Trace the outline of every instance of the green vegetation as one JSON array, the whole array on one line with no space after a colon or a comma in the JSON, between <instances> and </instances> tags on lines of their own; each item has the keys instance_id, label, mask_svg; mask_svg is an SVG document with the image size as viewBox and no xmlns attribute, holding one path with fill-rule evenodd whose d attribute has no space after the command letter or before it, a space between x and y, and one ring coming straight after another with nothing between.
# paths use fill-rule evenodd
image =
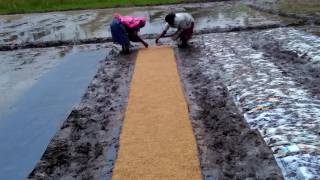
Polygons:
<instances>
[{"instance_id":1,"label":"green vegetation","mask_svg":"<svg viewBox=\"0 0 320 180\"><path fill-rule=\"evenodd\" d=\"M81 9L104 8L124 6L146 5L165 4L186 2L189 0L0 0L0 14L21 13L36 12L51 11L62 10Z\"/></svg>"}]
</instances>

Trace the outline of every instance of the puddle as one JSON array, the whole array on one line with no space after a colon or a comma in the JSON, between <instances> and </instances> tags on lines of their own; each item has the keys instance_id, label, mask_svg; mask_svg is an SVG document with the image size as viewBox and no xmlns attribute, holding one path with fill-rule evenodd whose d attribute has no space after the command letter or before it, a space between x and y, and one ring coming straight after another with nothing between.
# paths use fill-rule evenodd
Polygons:
<instances>
[{"instance_id":1,"label":"puddle","mask_svg":"<svg viewBox=\"0 0 320 180\"><path fill-rule=\"evenodd\" d=\"M234 27L244 27L253 26L257 25L280 24L288 20L286 20L276 16L264 13L259 12L252 9L241 3L229 3L223 2L225 3L219 2L221 3L216 3L216 5L211 8L204 8L200 10L197 8L187 8L185 9L194 16L196 20L196 29L200 30L203 29L221 28Z\"/></svg>"},{"instance_id":2,"label":"puddle","mask_svg":"<svg viewBox=\"0 0 320 180\"><path fill-rule=\"evenodd\" d=\"M125 15L142 16L147 17L147 25L141 30L141 34L152 34L161 32L164 25L164 17L168 12L173 11L181 12L186 11L192 13L196 20L195 30L199 30L211 28L220 28L268 24L280 24L285 22L289 19L282 19L276 16L258 12L247 7L241 3L233 2L216 2L214 3L190 4L176 5L145 7L118 8L110 9L71 11L35 14L15 15L4 15L0 16L0 44L6 44L30 42L36 42L58 40L73 40L93 38L101 38L110 37L109 26L112 14L118 12Z\"/></svg>"},{"instance_id":3,"label":"puddle","mask_svg":"<svg viewBox=\"0 0 320 180\"><path fill-rule=\"evenodd\" d=\"M2 147L0 150L1 157L0 168L0 179L21 179L27 177L47 147L50 140L59 128L75 104L79 103L80 99L97 70L98 61L104 60L107 54L107 50L103 48L84 49L79 47L74 49L64 57L58 65L40 78L33 86L28 89L23 95L1 119L0 124L0 139L2 143ZM34 66L28 70L30 71L37 68L34 63L28 63ZM41 75L44 71L40 71Z\"/></svg>"}]
</instances>

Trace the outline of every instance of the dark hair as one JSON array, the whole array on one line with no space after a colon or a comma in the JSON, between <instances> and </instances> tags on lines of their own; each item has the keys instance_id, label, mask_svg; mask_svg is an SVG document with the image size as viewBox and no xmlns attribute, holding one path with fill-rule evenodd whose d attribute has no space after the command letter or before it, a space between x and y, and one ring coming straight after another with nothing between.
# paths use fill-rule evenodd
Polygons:
<instances>
[{"instance_id":1,"label":"dark hair","mask_svg":"<svg viewBox=\"0 0 320 180\"><path fill-rule=\"evenodd\" d=\"M168 13L170 14L166 15L165 20L169 25L174 25L175 13Z\"/></svg>"},{"instance_id":2,"label":"dark hair","mask_svg":"<svg viewBox=\"0 0 320 180\"><path fill-rule=\"evenodd\" d=\"M141 20L139 24L139 27L142 28L145 26L146 22L143 20Z\"/></svg>"}]
</instances>

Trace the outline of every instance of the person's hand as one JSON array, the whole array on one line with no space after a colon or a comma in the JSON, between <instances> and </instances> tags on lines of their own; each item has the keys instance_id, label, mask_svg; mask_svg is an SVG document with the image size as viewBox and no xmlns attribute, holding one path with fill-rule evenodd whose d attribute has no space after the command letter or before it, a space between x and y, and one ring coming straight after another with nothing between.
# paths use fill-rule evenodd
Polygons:
<instances>
[{"instance_id":1,"label":"person's hand","mask_svg":"<svg viewBox=\"0 0 320 180\"><path fill-rule=\"evenodd\" d=\"M178 34L174 34L171 38L173 40L177 40L179 36Z\"/></svg>"},{"instance_id":2,"label":"person's hand","mask_svg":"<svg viewBox=\"0 0 320 180\"><path fill-rule=\"evenodd\" d=\"M146 43L144 44L145 48L148 48L149 45Z\"/></svg>"}]
</instances>

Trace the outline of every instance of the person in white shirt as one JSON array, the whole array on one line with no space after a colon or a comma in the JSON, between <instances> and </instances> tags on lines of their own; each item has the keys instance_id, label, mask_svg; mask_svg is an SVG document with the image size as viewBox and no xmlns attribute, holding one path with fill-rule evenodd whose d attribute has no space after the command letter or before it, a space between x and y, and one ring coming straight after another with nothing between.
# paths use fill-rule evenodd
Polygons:
<instances>
[{"instance_id":1,"label":"person in white shirt","mask_svg":"<svg viewBox=\"0 0 320 180\"><path fill-rule=\"evenodd\" d=\"M165 35L171 26L171 28L175 28L178 30L172 35L171 36L173 40L177 40L180 39L181 41L181 45L180 43L179 47L187 47L188 44L187 43L191 38L193 33L194 25L194 18L188 13L171 13L167 15L166 15L165 19L166 23L165 29L163 31L156 39L156 42L157 44L160 38L165 36Z\"/></svg>"}]
</instances>

